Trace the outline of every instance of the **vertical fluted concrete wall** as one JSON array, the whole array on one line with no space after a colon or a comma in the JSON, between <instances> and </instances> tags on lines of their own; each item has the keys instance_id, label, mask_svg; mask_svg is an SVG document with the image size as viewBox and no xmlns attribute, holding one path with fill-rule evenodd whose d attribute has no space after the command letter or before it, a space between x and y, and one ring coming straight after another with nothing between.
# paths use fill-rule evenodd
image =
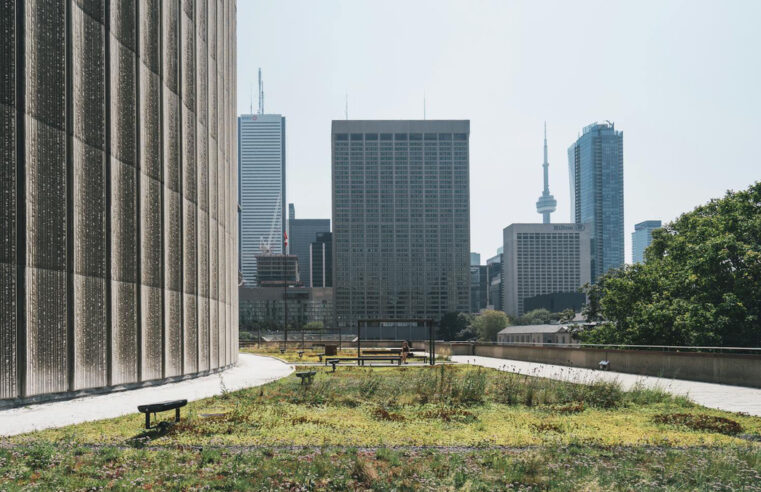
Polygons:
<instances>
[{"instance_id":1,"label":"vertical fluted concrete wall","mask_svg":"<svg viewBox=\"0 0 761 492\"><path fill-rule=\"evenodd\" d=\"M7 400L134 383L205 372L229 365L237 361L237 144L233 130L235 107L235 1L227 0L0 0L0 241L0 399Z\"/></svg>"}]
</instances>

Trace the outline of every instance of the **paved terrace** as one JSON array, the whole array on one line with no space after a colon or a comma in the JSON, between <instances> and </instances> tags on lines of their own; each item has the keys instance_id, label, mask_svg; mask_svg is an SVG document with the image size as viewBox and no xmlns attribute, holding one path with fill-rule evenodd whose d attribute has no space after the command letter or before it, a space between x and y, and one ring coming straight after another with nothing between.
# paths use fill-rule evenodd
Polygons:
<instances>
[{"instance_id":1,"label":"paved terrace","mask_svg":"<svg viewBox=\"0 0 761 492\"><path fill-rule=\"evenodd\" d=\"M0 411L0 436L9 436L47 428L60 427L83 422L116 417L137 412L137 405L168 400L185 399L192 401L221 394L224 386L227 392L262 385L289 375L294 371L293 366L274 358L240 353L238 365L219 373L178 382L105 394L15 408Z\"/></svg>"},{"instance_id":2,"label":"paved terrace","mask_svg":"<svg viewBox=\"0 0 761 492\"><path fill-rule=\"evenodd\" d=\"M467 355L465 356L452 356L452 361L477 365L522 374L572 382L587 383L597 380L619 381L625 390L639 383L649 387L659 387L672 394L688 396L694 402L707 407L734 412L742 412L761 417L761 389L646 376L642 376L611 371L605 371L504 359Z\"/></svg>"}]
</instances>

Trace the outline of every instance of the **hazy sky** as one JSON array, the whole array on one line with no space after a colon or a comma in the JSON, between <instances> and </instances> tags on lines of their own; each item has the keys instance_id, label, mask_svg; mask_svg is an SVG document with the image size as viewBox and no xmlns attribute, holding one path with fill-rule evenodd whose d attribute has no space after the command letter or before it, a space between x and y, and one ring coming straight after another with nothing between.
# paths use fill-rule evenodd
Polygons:
<instances>
[{"instance_id":1,"label":"hazy sky","mask_svg":"<svg viewBox=\"0 0 761 492\"><path fill-rule=\"evenodd\" d=\"M287 121L287 201L295 204L298 218L331 217L330 120L344 118L345 95L348 91L349 119L422 119L425 94L428 119L470 119L471 250L490 258L502 242L502 229L513 222L541 222L534 205L542 189L542 124L548 122L550 189L559 203L552 222L567 222L570 218L567 149L585 125L597 121L612 120L624 134L624 165L626 261L630 261L630 235L636 222L652 219L668 221L729 189L742 189L761 178L761 0L738 1L610 1L347 0L343 1L238 0L238 111L248 114L253 90L255 112L257 67L264 72L265 112L285 114Z\"/></svg>"}]
</instances>

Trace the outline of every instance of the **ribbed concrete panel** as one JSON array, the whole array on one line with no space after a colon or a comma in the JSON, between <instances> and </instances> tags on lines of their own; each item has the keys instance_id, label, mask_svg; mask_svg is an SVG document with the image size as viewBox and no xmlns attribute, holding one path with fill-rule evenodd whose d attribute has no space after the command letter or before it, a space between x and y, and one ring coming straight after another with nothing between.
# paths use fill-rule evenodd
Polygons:
<instances>
[{"instance_id":1,"label":"ribbed concrete panel","mask_svg":"<svg viewBox=\"0 0 761 492\"><path fill-rule=\"evenodd\" d=\"M75 274L74 279L74 352L75 356L74 377L74 389L80 389L107 386L107 343L106 330L107 326L106 311L106 279Z\"/></svg>"},{"instance_id":2,"label":"ribbed concrete panel","mask_svg":"<svg viewBox=\"0 0 761 492\"><path fill-rule=\"evenodd\" d=\"M140 290L141 296L142 335L141 340L142 366L141 379L145 381L162 378L162 336L161 329L162 317L161 313L162 297L162 293L160 288L143 285Z\"/></svg>"},{"instance_id":3,"label":"ribbed concrete panel","mask_svg":"<svg viewBox=\"0 0 761 492\"><path fill-rule=\"evenodd\" d=\"M111 364L112 372L112 385L123 384L138 382L138 346L136 313L134 308L137 304L137 285L133 282L123 282L112 280L111 285L112 348Z\"/></svg>"},{"instance_id":4,"label":"ribbed concrete panel","mask_svg":"<svg viewBox=\"0 0 761 492\"><path fill-rule=\"evenodd\" d=\"M0 167L0 343L0 400L126 384L215 369L237 359L237 297L232 283L237 281L236 167L233 126L235 66L235 0L0 0L0 158L6 165ZM23 44L17 43L17 19L22 22Z\"/></svg>"},{"instance_id":5,"label":"ribbed concrete panel","mask_svg":"<svg viewBox=\"0 0 761 492\"><path fill-rule=\"evenodd\" d=\"M165 358L166 370L165 377L177 376L182 374L182 367L183 359L182 348L183 340L181 328L182 326L182 308L181 293L177 291L166 289L165 294Z\"/></svg>"},{"instance_id":6,"label":"ribbed concrete panel","mask_svg":"<svg viewBox=\"0 0 761 492\"><path fill-rule=\"evenodd\" d=\"M210 325L210 367L213 369L220 367L219 356L219 329L218 306L218 301L215 299L209 299Z\"/></svg>"},{"instance_id":7,"label":"ribbed concrete panel","mask_svg":"<svg viewBox=\"0 0 761 492\"><path fill-rule=\"evenodd\" d=\"M137 382L138 366L138 321L136 316L137 296L137 240L136 236L137 200L137 170L133 167L112 158L111 163L111 241L112 315L111 320L113 347L112 354L113 383L122 383Z\"/></svg>"},{"instance_id":8,"label":"ribbed concrete panel","mask_svg":"<svg viewBox=\"0 0 761 492\"><path fill-rule=\"evenodd\" d=\"M25 121L26 227L26 288L25 303L26 325L26 377L24 394L28 396L65 391L69 389L67 366L68 360L67 263L67 217L66 212L68 205L66 181L65 100L66 22L63 2L34 0L25 2L25 85L24 92L26 117Z\"/></svg>"},{"instance_id":9,"label":"ribbed concrete panel","mask_svg":"<svg viewBox=\"0 0 761 492\"><path fill-rule=\"evenodd\" d=\"M74 389L106 386L107 382L107 312L108 304L106 282L108 263L106 256L106 199L105 136L105 31L102 21L102 13L90 2L84 6L90 9L88 14L76 5L72 10L72 75L73 149L74 181L73 185L74 303Z\"/></svg>"},{"instance_id":10,"label":"ribbed concrete panel","mask_svg":"<svg viewBox=\"0 0 761 492\"><path fill-rule=\"evenodd\" d=\"M185 293L183 297L184 323L184 374L190 374L198 371L198 344L197 295Z\"/></svg>"},{"instance_id":11,"label":"ribbed concrete panel","mask_svg":"<svg viewBox=\"0 0 761 492\"><path fill-rule=\"evenodd\" d=\"M198 349L199 353L198 362L198 371L210 370L210 337L209 326L210 322L209 317L209 299L206 297L198 296L198 338Z\"/></svg>"},{"instance_id":12,"label":"ribbed concrete panel","mask_svg":"<svg viewBox=\"0 0 761 492\"><path fill-rule=\"evenodd\" d=\"M0 72L0 160L3 164L0 168L0 230L4 231L0 236L0 399L16 397L18 393L17 382L17 297L18 293L17 272L18 255L17 242L17 168L13 163L17 163L16 142L16 74L15 51L16 47L15 4L14 0L0 0L0 9L3 13L0 17L0 66L4 67Z\"/></svg>"}]
</instances>

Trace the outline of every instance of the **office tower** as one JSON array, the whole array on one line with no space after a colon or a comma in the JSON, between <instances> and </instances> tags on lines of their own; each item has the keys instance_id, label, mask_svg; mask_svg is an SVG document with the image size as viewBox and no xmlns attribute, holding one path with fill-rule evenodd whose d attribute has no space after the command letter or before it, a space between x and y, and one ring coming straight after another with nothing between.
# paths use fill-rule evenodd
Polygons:
<instances>
[{"instance_id":1,"label":"office tower","mask_svg":"<svg viewBox=\"0 0 761 492\"><path fill-rule=\"evenodd\" d=\"M333 274L332 233L329 232L317 233L316 240L310 244L309 253L310 262L309 265L311 282L308 287L333 287L332 274Z\"/></svg>"},{"instance_id":2,"label":"office tower","mask_svg":"<svg viewBox=\"0 0 761 492\"><path fill-rule=\"evenodd\" d=\"M472 266L476 266L480 265L480 253L470 252L470 265Z\"/></svg>"},{"instance_id":3,"label":"office tower","mask_svg":"<svg viewBox=\"0 0 761 492\"><path fill-rule=\"evenodd\" d=\"M240 233L239 249L240 267L245 284L252 287L256 285L256 257L262 253L283 254L285 220L285 117L275 114L252 114L238 116L239 171Z\"/></svg>"},{"instance_id":4,"label":"office tower","mask_svg":"<svg viewBox=\"0 0 761 492\"><path fill-rule=\"evenodd\" d=\"M593 281L610 269L622 266L624 262L624 206L623 183L623 132L616 131L613 122L591 124L584 128L582 134L568 150L571 205L571 219L575 224L589 224L592 241L592 265L591 272Z\"/></svg>"},{"instance_id":5,"label":"office tower","mask_svg":"<svg viewBox=\"0 0 761 492\"><path fill-rule=\"evenodd\" d=\"M332 123L333 170L334 280L337 321L342 326L355 327L357 319L439 318L448 311L469 311L469 121L367 121L337 120Z\"/></svg>"},{"instance_id":6,"label":"office tower","mask_svg":"<svg viewBox=\"0 0 761 492\"><path fill-rule=\"evenodd\" d=\"M590 281L590 240L588 226L581 224L512 224L503 230L504 250L502 267L503 271L504 311L511 316L519 316L530 310L543 307L556 312L571 307L578 311L583 303L585 295L577 292L581 286ZM545 304L534 302L538 296ZM531 309L525 305L531 303Z\"/></svg>"},{"instance_id":7,"label":"office tower","mask_svg":"<svg viewBox=\"0 0 761 492\"><path fill-rule=\"evenodd\" d=\"M295 286L300 284L300 278L298 258L294 255L280 255L264 254L262 255L257 255L257 270L256 274L257 282L257 287L284 287L287 282L288 286Z\"/></svg>"},{"instance_id":8,"label":"office tower","mask_svg":"<svg viewBox=\"0 0 761 492\"><path fill-rule=\"evenodd\" d=\"M107 10L101 2L18 0L2 2L0 37L2 72L0 81L0 399L43 399L48 395L158 381L172 376L195 375L236 363L238 351L236 153L236 2L110 2Z\"/></svg>"},{"instance_id":9,"label":"office tower","mask_svg":"<svg viewBox=\"0 0 761 492\"><path fill-rule=\"evenodd\" d=\"M487 307L487 291L488 285L487 266L483 265L472 265L470 268L470 313L477 313Z\"/></svg>"},{"instance_id":10,"label":"office tower","mask_svg":"<svg viewBox=\"0 0 761 492\"><path fill-rule=\"evenodd\" d=\"M556 210L557 203L553 196L549 193L548 174L548 169L549 165L548 160L548 155L546 131L546 123L545 121L544 132L544 151L543 174L543 181L544 185L542 194L536 203L537 212L543 215L543 224L548 224L551 222L550 218L550 214Z\"/></svg>"},{"instance_id":11,"label":"office tower","mask_svg":"<svg viewBox=\"0 0 761 492\"><path fill-rule=\"evenodd\" d=\"M644 262L644 251L650 244L652 240L652 231L661 227L662 225L661 220L650 220L635 224L635 230L632 234L632 263L640 263Z\"/></svg>"},{"instance_id":12,"label":"office tower","mask_svg":"<svg viewBox=\"0 0 761 492\"><path fill-rule=\"evenodd\" d=\"M289 204L288 237L289 249L289 253L297 256L300 268L302 285L307 286L311 286L310 251L310 245L317 240L317 236L321 233L330 232L330 219L297 219L295 216L295 209L294 204Z\"/></svg>"},{"instance_id":13,"label":"office tower","mask_svg":"<svg viewBox=\"0 0 761 492\"><path fill-rule=\"evenodd\" d=\"M498 310L503 310L502 256L503 247L499 247L497 255L487 260L487 277L488 281L487 290L487 308Z\"/></svg>"}]
</instances>

